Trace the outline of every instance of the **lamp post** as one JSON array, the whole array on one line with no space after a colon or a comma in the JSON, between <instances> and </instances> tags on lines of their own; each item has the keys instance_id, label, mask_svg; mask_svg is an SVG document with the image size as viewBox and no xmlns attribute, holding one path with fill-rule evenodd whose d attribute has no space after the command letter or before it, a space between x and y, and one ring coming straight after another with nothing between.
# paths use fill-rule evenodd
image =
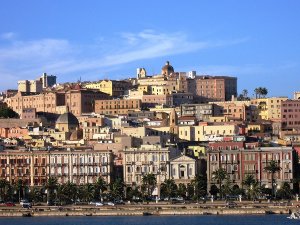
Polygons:
<instances>
[{"instance_id":1,"label":"lamp post","mask_svg":"<svg viewBox=\"0 0 300 225\"><path fill-rule=\"evenodd\" d=\"M275 185L275 200L277 197L277 192L280 188L280 185L276 184Z\"/></svg>"},{"instance_id":2,"label":"lamp post","mask_svg":"<svg viewBox=\"0 0 300 225\"><path fill-rule=\"evenodd\" d=\"M274 183L274 191L275 199L277 199L277 191L281 188L279 187L281 186L276 183Z\"/></svg>"}]
</instances>

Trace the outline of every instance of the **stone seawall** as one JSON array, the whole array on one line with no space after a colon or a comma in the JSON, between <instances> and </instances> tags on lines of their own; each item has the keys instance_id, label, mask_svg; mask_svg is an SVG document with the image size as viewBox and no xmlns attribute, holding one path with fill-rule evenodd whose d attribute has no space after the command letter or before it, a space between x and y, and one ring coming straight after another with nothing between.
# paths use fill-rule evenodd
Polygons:
<instances>
[{"instance_id":1,"label":"stone seawall","mask_svg":"<svg viewBox=\"0 0 300 225\"><path fill-rule=\"evenodd\" d=\"M45 217L50 216L131 216L154 215L231 215L254 214L288 214L292 211L296 211L296 208L288 207L274 207L252 208L234 208L230 209L226 208L201 208L179 207L115 207L113 208L68 208L61 210L55 209L45 210L38 209L28 210L18 209L0 210L0 217L25 217L32 216L36 217L41 216Z\"/></svg>"}]
</instances>

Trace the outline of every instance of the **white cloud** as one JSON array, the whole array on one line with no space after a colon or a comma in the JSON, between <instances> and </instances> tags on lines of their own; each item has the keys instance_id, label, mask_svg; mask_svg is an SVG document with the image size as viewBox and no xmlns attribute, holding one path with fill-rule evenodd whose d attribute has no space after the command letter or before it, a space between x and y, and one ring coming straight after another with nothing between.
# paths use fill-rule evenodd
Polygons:
<instances>
[{"instance_id":1,"label":"white cloud","mask_svg":"<svg viewBox=\"0 0 300 225\"><path fill-rule=\"evenodd\" d=\"M14 32L8 32L0 34L0 38L2 39L9 40L13 39L17 36L16 35Z\"/></svg>"},{"instance_id":2,"label":"white cloud","mask_svg":"<svg viewBox=\"0 0 300 225\"><path fill-rule=\"evenodd\" d=\"M191 41L187 34L181 32L171 33L159 33L152 30L144 30L137 33L120 33L117 37L113 37L108 40L103 37L92 45L80 46L63 39L45 39L29 41L11 41L8 46L0 48L0 71L7 71L11 74L15 74L15 81L22 79L33 79L43 72L53 73L59 76L70 76L72 73L91 74L95 72L112 70L108 67L117 67L121 65L139 60L168 56L198 51L203 49L214 48L238 44L249 40L245 38L232 40L200 41ZM1 78L4 74L0 72Z\"/></svg>"},{"instance_id":3,"label":"white cloud","mask_svg":"<svg viewBox=\"0 0 300 225\"><path fill-rule=\"evenodd\" d=\"M43 58L52 59L57 55L63 54L69 52L71 48L68 41L64 40L54 39L43 39L41 40L24 42L26 41L14 41L11 45L0 49L0 59L5 61L14 60L29 60L29 59L34 61Z\"/></svg>"}]
</instances>

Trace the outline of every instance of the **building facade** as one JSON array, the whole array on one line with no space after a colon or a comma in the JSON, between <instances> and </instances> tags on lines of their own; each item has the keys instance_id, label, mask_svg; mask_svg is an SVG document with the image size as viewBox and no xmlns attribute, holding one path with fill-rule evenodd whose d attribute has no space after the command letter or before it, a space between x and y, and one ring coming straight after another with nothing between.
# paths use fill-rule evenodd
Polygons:
<instances>
[{"instance_id":1,"label":"building facade","mask_svg":"<svg viewBox=\"0 0 300 225\"><path fill-rule=\"evenodd\" d=\"M139 111L141 108L141 100L139 99L115 99L111 100L103 100L95 101L95 112L101 114L109 115L128 114L129 111Z\"/></svg>"},{"instance_id":2,"label":"building facade","mask_svg":"<svg viewBox=\"0 0 300 225\"><path fill-rule=\"evenodd\" d=\"M293 170L293 158L294 156L292 147L261 147L261 148L228 150L209 150L207 153L207 168L208 190L210 190L214 184L217 188L219 185L213 177L213 172L222 167L226 171L229 178L233 184L241 188L243 181L247 175L253 175L260 185L268 188L272 188L271 173L270 173L264 169L273 159L281 169L280 171L275 174L275 180L277 185L281 185L283 182L287 182L292 188Z\"/></svg>"},{"instance_id":3,"label":"building facade","mask_svg":"<svg viewBox=\"0 0 300 225\"><path fill-rule=\"evenodd\" d=\"M61 185L69 181L76 184L93 183L101 176L109 183L111 180L113 156L111 151L94 151L90 150L72 151L60 151L56 150L50 151L26 151L7 150L0 152L0 163L1 178L7 180L12 184L17 182L20 178L26 185L33 186L43 186L50 177L56 177Z\"/></svg>"},{"instance_id":4,"label":"building facade","mask_svg":"<svg viewBox=\"0 0 300 225\"><path fill-rule=\"evenodd\" d=\"M284 130L292 130L294 129L299 130L300 128L300 100L287 100L281 102L281 128Z\"/></svg>"},{"instance_id":5,"label":"building facade","mask_svg":"<svg viewBox=\"0 0 300 225\"><path fill-rule=\"evenodd\" d=\"M231 100L232 96L237 96L237 78L235 77L219 76L198 76L195 78L196 86L196 93L197 95L202 97L204 102L213 101L227 101Z\"/></svg>"}]
</instances>

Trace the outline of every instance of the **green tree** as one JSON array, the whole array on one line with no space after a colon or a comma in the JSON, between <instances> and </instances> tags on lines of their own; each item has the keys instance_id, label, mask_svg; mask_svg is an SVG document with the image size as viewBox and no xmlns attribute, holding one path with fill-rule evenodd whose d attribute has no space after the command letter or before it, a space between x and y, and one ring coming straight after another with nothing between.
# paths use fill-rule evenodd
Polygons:
<instances>
[{"instance_id":1,"label":"green tree","mask_svg":"<svg viewBox=\"0 0 300 225\"><path fill-rule=\"evenodd\" d=\"M262 87L260 91L263 98L264 97L268 94L268 92L267 88L263 87Z\"/></svg>"},{"instance_id":2,"label":"green tree","mask_svg":"<svg viewBox=\"0 0 300 225\"><path fill-rule=\"evenodd\" d=\"M29 195L29 199L27 200L32 201L36 203L39 202L43 202L43 198L44 192L43 194L44 189L39 187L33 187L30 192Z\"/></svg>"},{"instance_id":3,"label":"green tree","mask_svg":"<svg viewBox=\"0 0 300 225\"><path fill-rule=\"evenodd\" d=\"M185 199L186 199L187 195L187 186L185 184L181 183L178 185L177 194L177 195Z\"/></svg>"},{"instance_id":4,"label":"green tree","mask_svg":"<svg viewBox=\"0 0 300 225\"><path fill-rule=\"evenodd\" d=\"M242 91L242 92L238 97L237 99L240 101L246 101L251 99L248 97L248 91L249 90L245 89L243 90Z\"/></svg>"},{"instance_id":5,"label":"green tree","mask_svg":"<svg viewBox=\"0 0 300 225\"><path fill-rule=\"evenodd\" d=\"M242 183L244 187L245 185L246 189L247 198L250 199L250 190L249 192L251 185L253 185L256 181L253 175L246 175L246 176Z\"/></svg>"},{"instance_id":6,"label":"green tree","mask_svg":"<svg viewBox=\"0 0 300 225\"><path fill-rule=\"evenodd\" d=\"M145 190L146 193L145 193L148 198L150 198L156 186L157 182L156 178L154 174L150 173L151 174L147 174L142 177L142 189Z\"/></svg>"},{"instance_id":7,"label":"green tree","mask_svg":"<svg viewBox=\"0 0 300 225\"><path fill-rule=\"evenodd\" d=\"M99 200L103 201L103 195L102 197L103 192L107 189L107 184L103 178L104 177L99 177L96 183L94 183L94 198L95 200Z\"/></svg>"},{"instance_id":8,"label":"green tree","mask_svg":"<svg viewBox=\"0 0 300 225\"><path fill-rule=\"evenodd\" d=\"M277 192L277 196L282 199L290 199L292 196L292 191L289 184L286 182L284 182L281 187Z\"/></svg>"},{"instance_id":9,"label":"green tree","mask_svg":"<svg viewBox=\"0 0 300 225\"><path fill-rule=\"evenodd\" d=\"M0 110L0 118L19 118L19 115L14 111L10 108L3 108L1 109Z\"/></svg>"},{"instance_id":10,"label":"green tree","mask_svg":"<svg viewBox=\"0 0 300 225\"><path fill-rule=\"evenodd\" d=\"M161 185L161 195L168 198L169 200L171 197L175 197L177 188L177 185L176 185L174 180L172 179L166 179Z\"/></svg>"},{"instance_id":11,"label":"green tree","mask_svg":"<svg viewBox=\"0 0 300 225\"><path fill-rule=\"evenodd\" d=\"M242 95L244 99L247 99L248 97L248 90L247 89L243 89L242 91Z\"/></svg>"},{"instance_id":12,"label":"green tree","mask_svg":"<svg viewBox=\"0 0 300 225\"><path fill-rule=\"evenodd\" d=\"M52 205L54 202L55 197L56 199L55 195L55 192L57 192L58 182L57 183L57 178L55 177L49 177L49 180L48 178L46 185L45 183L45 188L47 191L47 204Z\"/></svg>"},{"instance_id":13,"label":"green tree","mask_svg":"<svg viewBox=\"0 0 300 225\"><path fill-rule=\"evenodd\" d=\"M13 186L15 186L15 190L18 196L18 201L20 202L21 200L24 196L24 191L25 185L22 179L18 179L16 184Z\"/></svg>"},{"instance_id":14,"label":"green tree","mask_svg":"<svg viewBox=\"0 0 300 225\"><path fill-rule=\"evenodd\" d=\"M232 195L233 193L233 186L231 181L228 176L226 176L224 184L222 186L221 195L225 196Z\"/></svg>"},{"instance_id":15,"label":"green tree","mask_svg":"<svg viewBox=\"0 0 300 225\"><path fill-rule=\"evenodd\" d=\"M111 197L113 200L122 199L124 196L124 188L125 186L122 180L122 179L119 178L117 179L111 183L110 184L110 188L109 193Z\"/></svg>"},{"instance_id":16,"label":"green tree","mask_svg":"<svg viewBox=\"0 0 300 225\"><path fill-rule=\"evenodd\" d=\"M90 183L86 183L88 184L80 185L78 188L78 197L81 202L89 202L93 200L94 194L94 185Z\"/></svg>"},{"instance_id":17,"label":"green tree","mask_svg":"<svg viewBox=\"0 0 300 225\"><path fill-rule=\"evenodd\" d=\"M257 199L262 192L262 190L258 181L255 180L252 184L251 182L251 184L248 191L249 195L249 199L251 199L253 200Z\"/></svg>"},{"instance_id":18,"label":"green tree","mask_svg":"<svg viewBox=\"0 0 300 225\"><path fill-rule=\"evenodd\" d=\"M268 92L267 88L263 87L257 87L259 88L255 88L254 91L257 99L258 98L265 97L268 93Z\"/></svg>"},{"instance_id":19,"label":"green tree","mask_svg":"<svg viewBox=\"0 0 300 225\"><path fill-rule=\"evenodd\" d=\"M270 163L263 169L269 173L271 173L271 180L272 196L274 196L274 191L275 177L275 173L279 172L281 169L281 167L277 165L277 162L273 160L272 161L268 162Z\"/></svg>"},{"instance_id":20,"label":"green tree","mask_svg":"<svg viewBox=\"0 0 300 225\"><path fill-rule=\"evenodd\" d=\"M194 194L193 198L198 200L202 197L204 197L207 193L207 181L206 176L201 175L197 175L191 182L192 185L194 189Z\"/></svg>"},{"instance_id":21,"label":"green tree","mask_svg":"<svg viewBox=\"0 0 300 225\"><path fill-rule=\"evenodd\" d=\"M73 183L69 181L68 182L59 186L58 191L58 197L60 201L66 204L75 203L77 199L78 192L78 188L77 188L76 184Z\"/></svg>"},{"instance_id":22,"label":"green tree","mask_svg":"<svg viewBox=\"0 0 300 225\"><path fill-rule=\"evenodd\" d=\"M216 170L212 173L212 179L218 183L219 185L220 198L221 196L222 198L222 193L223 193L222 189L222 185L223 181L227 178L227 172L222 168L220 168Z\"/></svg>"},{"instance_id":23,"label":"green tree","mask_svg":"<svg viewBox=\"0 0 300 225\"><path fill-rule=\"evenodd\" d=\"M3 179L1 179L0 182L0 196L2 201L6 201L7 199L7 190L10 184L7 180Z\"/></svg>"},{"instance_id":24,"label":"green tree","mask_svg":"<svg viewBox=\"0 0 300 225\"><path fill-rule=\"evenodd\" d=\"M142 193L140 192L138 187L127 187L126 192L126 196L128 200L133 200L140 199L142 197Z\"/></svg>"}]
</instances>

